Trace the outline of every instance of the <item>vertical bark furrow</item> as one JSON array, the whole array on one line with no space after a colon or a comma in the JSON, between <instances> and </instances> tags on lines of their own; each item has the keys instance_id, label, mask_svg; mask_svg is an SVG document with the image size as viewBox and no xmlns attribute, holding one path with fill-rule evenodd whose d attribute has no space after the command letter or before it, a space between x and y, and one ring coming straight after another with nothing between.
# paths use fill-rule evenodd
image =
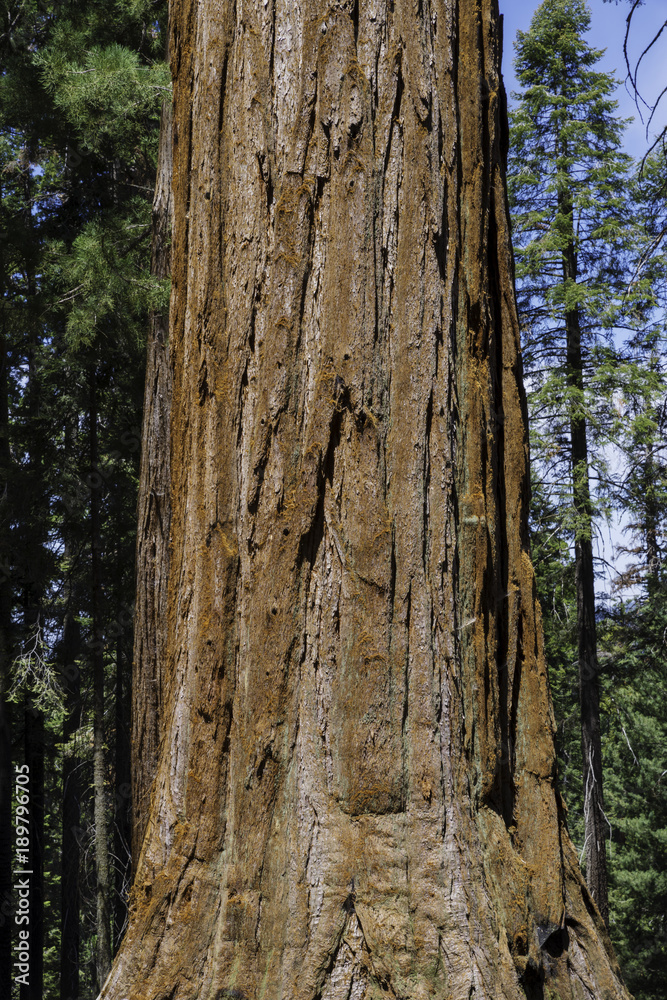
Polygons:
<instances>
[{"instance_id":1,"label":"vertical bark furrow","mask_svg":"<svg viewBox=\"0 0 667 1000\"><path fill-rule=\"evenodd\" d=\"M73 753L63 758L62 783L62 841L61 897L60 994L61 1000L77 1000L79 993L80 941L80 864L81 854L78 834L81 824L81 798L78 757ZM63 729L63 743L69 742L80 727L82 706L80 670L77 661L80 654L80 626L72 610L71 580L67 577L64 598L65 609L62 642L58 651L58 664L65 697Z\"/></svg>"},{"instance_id":2,"label":"vertical bark furrow","mask_svg":"<svg viewBox=\"0 0 667 1000\"><path fill-rule=\"evenodd\" d=\"M162 672L165 664L166 640L164 622L167 611L167 584L169 565L170 499L169 432L169 415L171 404L171 375L168 343L169 315L166 311L151 314L148 340L138 512L138 525L136 561L136 591L132 686L132 857L135 871L147 823L151 790L157 767L160 736L163 724L161 698L163 694ZM170 105L165 105L162 118L156 189L153 206L152 273L161 278L169 277L172 203L172 113Z\"/></svg>"},{"instance_id":3,"label":"vertical bark furrow","mask_svg":"<svg viewBox=\"0 0 667 1000\"><path fill-rule=\"evenodd\" d=\"M599 997L625 997L603 935L581 900L580 879L564 846L553 776L551 717L526 534L526 435L500 147L497 11L492 0L473 5L438 0L245 1L231 6L175 4L175 195L172 450L172 557L169 588L168 719L129 931L104 997L185 1000L240 997L282 1000L538 996L546 980L564 998L577 996L578 980L596 981ZM560 960L546 956L539 943L565 920L567 943Z\"/></svg>"}]
</instances>

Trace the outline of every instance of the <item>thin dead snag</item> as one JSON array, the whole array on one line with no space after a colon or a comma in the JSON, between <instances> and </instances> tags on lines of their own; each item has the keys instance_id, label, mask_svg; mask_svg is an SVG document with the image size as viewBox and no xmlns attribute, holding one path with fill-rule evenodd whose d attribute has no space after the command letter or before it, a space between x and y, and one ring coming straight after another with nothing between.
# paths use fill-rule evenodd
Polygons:
<instances>
[{"instance_id":1,"label":"thin dead snag","mask_svg":"<svg viewBox=\"0 0 667 1000\"><path fill-rule=\"evenodd\" d=\"M421 0L241 0L224 4L177 1L172 11L172 66L175 80L173 289L170 332L174 379L171 418L171 553L166 664L161 676L164 736L135 883L130 928L102 997L144 1000L231 997L295 1000L389 997L545 997L626 997L602 922L581 880L554 785L553 725L527 539L527 447L505 196L497 8L491 0L460 4Z\"/></svg>"}]
</instances>

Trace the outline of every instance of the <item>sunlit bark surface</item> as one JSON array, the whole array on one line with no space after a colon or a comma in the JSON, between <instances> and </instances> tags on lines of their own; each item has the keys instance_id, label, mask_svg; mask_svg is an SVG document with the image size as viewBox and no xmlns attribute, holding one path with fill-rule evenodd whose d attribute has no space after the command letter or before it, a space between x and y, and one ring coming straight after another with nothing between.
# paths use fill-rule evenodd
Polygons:
<instances>
[{"instance_id":1,"label":"sunlit bark surface","mask_svg":"<svg viewBox=\"0 0 667 1000\"><path fill-rule=\"evenodd\" d=\"M171 418L171 539L166 658L161 670L162 740L125 941L103 993L105 1000L360 1000L364 998L626 998L602 923L582 883L554 783L553 726L527 540L527 450L503 172L504 115L499 74L499 21L495 3L424 0L175 0L172 11L171 61L175 80L173 289L170 332L174 382Z\"/></svg>"}]
</instances>

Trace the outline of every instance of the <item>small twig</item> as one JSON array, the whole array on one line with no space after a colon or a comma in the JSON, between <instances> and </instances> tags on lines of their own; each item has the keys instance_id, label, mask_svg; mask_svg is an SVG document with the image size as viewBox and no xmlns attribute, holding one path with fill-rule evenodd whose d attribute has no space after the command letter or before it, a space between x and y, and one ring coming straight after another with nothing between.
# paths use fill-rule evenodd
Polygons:
<instances>
[{"instance_id":1,"label":"small twig","mask_svg":"<svg viewBox=\"0 0 667 1000\"><path fill-rule=\"evenodd\" d=\"M640 767L640 764L637 758L631 745L625 729L621 722L621 728L627 744L629 748L635 763L637 767ZM619 714L620 717L620 711Z\"/></svg>"}]
</instances>

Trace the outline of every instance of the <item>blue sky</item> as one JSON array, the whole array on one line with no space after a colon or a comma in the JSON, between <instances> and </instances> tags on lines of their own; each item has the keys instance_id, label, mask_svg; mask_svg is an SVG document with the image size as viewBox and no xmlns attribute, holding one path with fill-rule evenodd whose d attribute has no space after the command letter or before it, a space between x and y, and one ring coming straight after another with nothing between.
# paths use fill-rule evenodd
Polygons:
<instances>
[{"instance_id":1,"label":"blue sky","mask_svg":"<svg viewBox=\"0 0 667 1000\"><path fill-rule=\"evenodd\" d=\"M639 119L633 96L628 93L624 85L626 74L623 47L627 17L632 5L626 1L605 3L601 0L589 0L592 18L587 40L594 48L607 49L598 67L607 72L614 72L620 83L616 97L619 102L619 114L623 117L635 117L635 122L626 130L626 151L636 158L642 158L647 148L645 126ZM534 12L540 4L531 0L499 0L500 11L504 18L504 45L503 74L508 95L518 88L513 71L514 41L518 30L527 31ZM645 4L637 9L633 16L628 49L632 66L659 26L667 20L667 0L646 0ZM642 65L638 80L640 92L650 104L667 84L667 29ZM661 129L667 124L667 93L653 123Z\"/></svg>"}]
</instances>

